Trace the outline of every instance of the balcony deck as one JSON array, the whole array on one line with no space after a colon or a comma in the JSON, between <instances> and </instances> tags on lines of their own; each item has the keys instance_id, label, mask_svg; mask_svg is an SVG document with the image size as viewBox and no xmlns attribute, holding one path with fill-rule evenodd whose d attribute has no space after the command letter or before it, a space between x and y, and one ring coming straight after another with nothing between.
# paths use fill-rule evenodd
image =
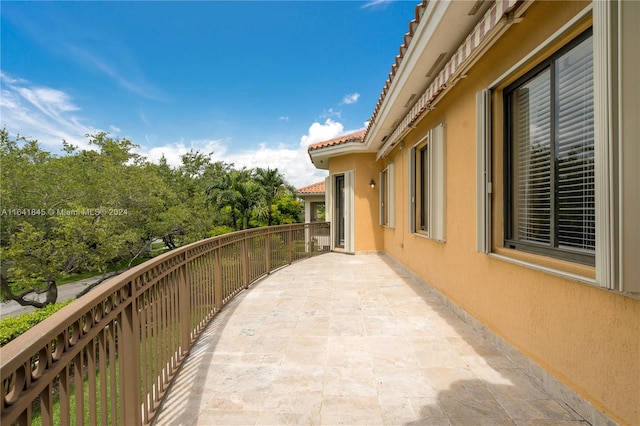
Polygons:
<instances>
[{"instance_id":1,"label":"balcony deck","mask_svg":"<svg viewBox=\"0 0 640 426\"><path fill-rule=\"evenodd\" d=\"M332 253L299 262L277 271L239 295L222 310L203 333L179 372L155 421L155 425L276 424L325 424L524 425L555 425L586 424L564 401L556 399L527 375L523 369L490 343L442 303L439 297L425 288L384 256L372 255L352 256Z\"/></svg>"}]
</instances>

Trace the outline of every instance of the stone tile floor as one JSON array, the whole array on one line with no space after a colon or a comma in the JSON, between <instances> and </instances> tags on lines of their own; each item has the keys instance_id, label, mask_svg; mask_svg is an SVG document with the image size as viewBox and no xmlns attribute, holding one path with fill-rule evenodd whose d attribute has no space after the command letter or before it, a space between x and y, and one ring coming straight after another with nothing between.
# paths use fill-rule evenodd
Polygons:
<instances>
[{"instance_id":1,"label":"stone tile floor","mask_svg":"<svg viewBox=\"0 0 640 426\"><path fill-rule=\"evenodd\" d=\"M331 253L293 264L272 274L239 295L223 309L201 336L179 373L156 420L155 425L380 425L575 425L588 423L562 401L555 399L515 364L445 306L436 295L428 291L383 255L348 255Z\"/></svg>"}]
</instances>

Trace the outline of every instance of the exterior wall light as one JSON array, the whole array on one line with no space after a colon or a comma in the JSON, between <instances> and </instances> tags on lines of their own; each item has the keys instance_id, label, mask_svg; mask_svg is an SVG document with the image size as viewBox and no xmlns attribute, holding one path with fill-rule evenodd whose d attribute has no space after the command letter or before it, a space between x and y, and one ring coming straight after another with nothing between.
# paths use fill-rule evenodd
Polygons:
<instances>
[{"instance_id":1,"label":"exterior wall light","mask_svg":"<svg viewBox=\"0 0 640 426\"><path fill-rule=\"evenodd\" d=\"M371 182L369 183L371 188L375 188L375 182L373 178L369 181Z\"/></svg>"}]
</instances>

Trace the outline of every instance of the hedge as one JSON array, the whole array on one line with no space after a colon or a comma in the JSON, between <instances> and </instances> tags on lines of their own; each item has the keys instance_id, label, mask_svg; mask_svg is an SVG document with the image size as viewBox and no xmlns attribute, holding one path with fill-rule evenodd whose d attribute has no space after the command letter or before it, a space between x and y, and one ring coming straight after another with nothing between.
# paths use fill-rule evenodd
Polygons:
<instances>
[{"instance_id":1,"label":"hedge","mask_svg":"<svg viewBox=\"0 0 640 426\"><path fill-rule=\"evenodd\" d=\"M70 303L76 299L71 299L65 302L53 304L47 306L30 313L23 314L15 317L10 317L0 320L0 347L5 345L9 342L25 332L54 313Z\"/></svg>"}]
</instances>

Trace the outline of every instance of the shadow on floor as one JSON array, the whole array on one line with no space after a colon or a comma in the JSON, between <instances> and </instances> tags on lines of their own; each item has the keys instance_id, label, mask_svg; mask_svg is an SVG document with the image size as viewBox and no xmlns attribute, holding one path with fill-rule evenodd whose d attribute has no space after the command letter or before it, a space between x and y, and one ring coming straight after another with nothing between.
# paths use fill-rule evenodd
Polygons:
<instances>
[{"instance_id":1,"label":"shadow on floor","mask_svg":"<svg viewBox=\"0 0 640 426\"><path fill-rule=\"evenodd\" d=\"M587 423L562 401L554 398L505 355L445 305L438 296L385 256L352 256L329 254L308 262L309 268L302 262L251 286L223 308L201 335L170 388L170 403L160 409L156 421L162 425L223 424L276 424L503 425L574 425ZM296 333L288 320L307 325L306 333Z\"/></svg>"}]
</instances>

